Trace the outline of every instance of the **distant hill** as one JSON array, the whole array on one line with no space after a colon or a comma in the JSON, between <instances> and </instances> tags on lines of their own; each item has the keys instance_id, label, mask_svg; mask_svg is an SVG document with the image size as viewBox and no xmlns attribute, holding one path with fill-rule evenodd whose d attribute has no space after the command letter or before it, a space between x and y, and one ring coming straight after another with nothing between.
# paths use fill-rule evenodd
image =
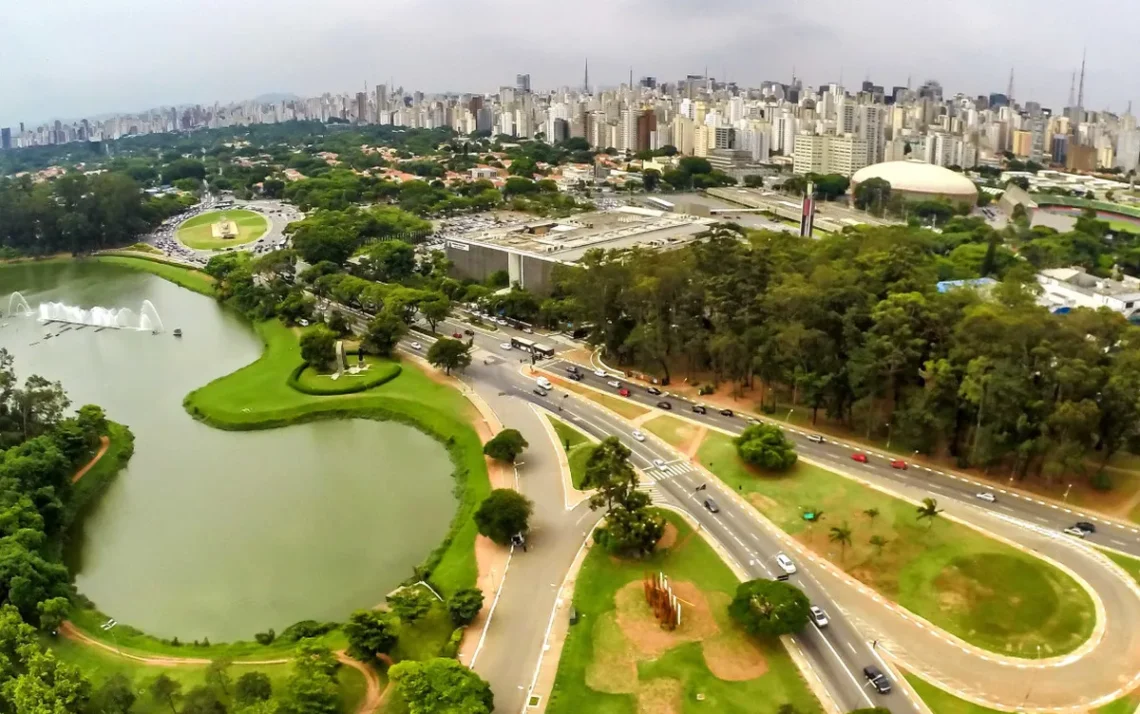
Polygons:
<instances>
[{"instance_id":1,"label":"distant hill","mask_svg":"<svg viewBox=\"0 0 1140 714\"><path fill-rule=\"evenodd\" d=\"M269 104L278 103L284 101L291 101L301 99L297 95L290 93L267 93L255 97L253 101L264 104Z\"/></svg>"}]
</instances>

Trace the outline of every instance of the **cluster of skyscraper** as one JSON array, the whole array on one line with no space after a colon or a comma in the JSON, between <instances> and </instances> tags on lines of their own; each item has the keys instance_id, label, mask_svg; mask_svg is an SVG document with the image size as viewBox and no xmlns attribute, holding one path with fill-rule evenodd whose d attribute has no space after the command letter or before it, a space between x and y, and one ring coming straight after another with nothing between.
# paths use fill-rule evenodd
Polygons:
<instances>
[{"instance_id":1,"label":"cluster of skyscraper","mask_svg":"<svg viewBox=\"0 0 1140 714\"><path fill-rule=\"evenodd\" d=\"M1023 159L1087 170L1117 166L1127 171L1136 169L1140 154L1140 134L1133 116L1083 110L1084 61L1080 89L1063 112L1055 112L1035 102L1014 103L1012 71L1007 92L974 97L959 94L946 98L939 82L930 79L919 87L895 86L889 91L867 80L853 92L836 83L810 88L794 77L791 82L766 81L750 89L699 74L663 84L650 76L596 91L590 87L588 66L581 86L534 93L529 74L518 74L515 84L491 94L426 94L380 84L370 91L270 102L248 101L221 105L158 109L136 115L45 126L0 134L3 148L114 138L143 133L188 130L300 119L434 128L446 126L464 134L485 132L523 138L541 137L553 142L581 136L593 147L635 152L675 146L680 153L706 157L718 168L741 171L761 163L792 163L796 172L852 174L861 167L881 161L912 158L940 165L970 167L1008 152Z\"/></svg>"}]
</instances>

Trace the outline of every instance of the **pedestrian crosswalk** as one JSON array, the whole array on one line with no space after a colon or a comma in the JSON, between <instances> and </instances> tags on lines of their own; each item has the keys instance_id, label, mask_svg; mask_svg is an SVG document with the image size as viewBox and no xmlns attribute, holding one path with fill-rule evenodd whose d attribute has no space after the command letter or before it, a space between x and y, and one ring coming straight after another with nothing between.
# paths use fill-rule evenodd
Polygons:
<instances>
[{"instance_id":1,"label":"pedestrian crosswalk","mask_svg":"<svg viewBox=\"0 0 1140 714\"><path fill-rule=\"evenodd\" d=\"M667 502L667 499L659 489L656 480L640 480L635 490L641 491L648 494L650 499L650 504L662 504Z\"/></svg>"},{"instance_id":2,"label":"pedestrian crosswalk","mask_svg":"<svg viewBox=\"0 0 1140 714\"><path fill-rule=\"evenodd\" d=\"M689 472L693 470L692 466L688 462L682 461L675 462L659 465L646 469L646 473L656 480L663 480Z\"/></svg>"}]
</instances>

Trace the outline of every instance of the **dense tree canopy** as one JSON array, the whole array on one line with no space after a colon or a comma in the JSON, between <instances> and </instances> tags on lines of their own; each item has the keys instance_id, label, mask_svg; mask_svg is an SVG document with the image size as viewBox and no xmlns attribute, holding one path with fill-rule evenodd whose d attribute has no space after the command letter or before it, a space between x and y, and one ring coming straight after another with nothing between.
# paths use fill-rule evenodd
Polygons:
<instances>
[{"instance_id":1,"label":"dense tree canopy","mask_svg":"<svg viewBox=\"0 0 1140 714\"><path fill-rule=\"evenodd\" d=\"M112 247L120 247L135 242L138 235L147 231L168 217L182 211L198 201L192 197L149 198L143 193L139 184L125 173L112 172L89 176L73 171L51 182L34 183L28 175L14 180L0 176L0 248L15 254L41 255L62 252L81 254Z\"/></svg>"},{"instance_id":2,"label":"dense tree canopy","mask_svg":"<svg viewBox=\"0 0 1140 714\"><path fill-rule=\"evenodd\" d=\"M729 614L751 634L761 636L776 636L793 633L802 629L808 623L810 603L806 595L796 587L785 582L766 579L759 579L741 583L729 608Z\"/></svg>"},{"instance_id":3,"label":"dense tree canopy","mask_svg":"<svg viewBox=\"0 0 1140 714\"><path fill-rule=\"evenodd\" d=\"M734 441L738 454L743 461L767 471L785 471L795 465L797 458L794 446L779 427L769 424L754 424L747 427Z\"/></svg>"},{"instance_id":4,"label":"dense tree canopy","mask_svg":"<svg viewBox=\"0 0 1140 714\"><path fill-rule=\"evenodd\" d=\"M521 493L512 489L495 489L480 505L473 516L479 533L502 545L509 544L513 535L526 533L529 526L529 519L533 511L533 503Z\"/></svg>"},{"instance_id":5,"label":"dense tree canopy","mask_svg":"<svg viewBox=\"0 0 1140 714\"><path fill-rule=\"evenodd\" d=\"M670 380L678 370L693 378L755 388L764 408L808 409L814 421L820 413L867 436L885 436L889 428L897 448L951 456L961 465L1008 470L1021 477L1069 475L1092 478L1101 462L1140 438L1140 392L1120 390L1140 357L1140 334L1117 313L1082 310L1058 316L1035 304L1037 287L1029 264L1012 256L1000 236L978 219L955 217L941 225L941 233L906 227L862 228L808 242L783 233L748 233L726 226L714 227L706 241L664 253L641 250L589 252L577 267L559 266L554 273L555 290L541 311L590 328L589 341L604 348L612 360ZM993 291L937 290L938 280L978 278L983 272L1003 280ZM1056 236L1032 238L1021 254L1035 262L1034 244ZM1075 232L1073 240L1098 246L1097 238ZM1103 474L1094 483L1109 485Z\"/></svg>"},{"instance_id":6,"label":"dense tree canopy","mask_svg":"<svg viewBox=\"0 0 1140 714\"><path fill-rule=\"evenodd\" d=\"M513 464L517 458L528 445L527 441L517 429L503 429L484 445L483 453L497 460Z\"/></svg>"},{"instance_id":7,"label":"dense tree canopy","mask_svg":"<svg viewBox=\"0 0 1140 714\"><path fill-rule=\"evenodd\" d=\"M595 536L597 542L612 552L623 555L641 556L652 553L664 532L665 522L663 517L649 508L650 500L647 493L637 489L639 479L628 461L631 452L615 437L609 437L594 448L587 460L583 488L597 489L590 501L591 509L605 508L605 524L597 529Z\"/></svg>"},{"instance_id":8,"label":"dense tree canopy","mask_svg":"<svg viewBox=\"0 0 1140 714\"><path fill-rule=\"evenodd\" d=\"M489 684L467 667L453 659L434 658L424 661L403 661L393 666L388 673L410 714L437 714L448 712L467 714L490 714L494 708L494 698Z\"/></svg>"}]
</instances>

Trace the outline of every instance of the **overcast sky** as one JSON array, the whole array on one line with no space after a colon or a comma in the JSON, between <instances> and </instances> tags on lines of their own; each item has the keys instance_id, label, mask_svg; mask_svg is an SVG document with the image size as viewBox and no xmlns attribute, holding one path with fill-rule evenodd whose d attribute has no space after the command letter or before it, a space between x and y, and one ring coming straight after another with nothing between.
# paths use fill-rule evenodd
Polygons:
<instances>
[{"instance_id":1,"label":"overcast sky","mask_svg":"<svg viewBox=\"0 0 1140 714\"><path fill-rule=\"evenodd\" d=\"M850 89L867 77L886 87L937 78L950 96L958 90L973 95L1006 89L1010 67L1015 67L1015 97L1058 107L1067 101L1071 72L1079 65L1082 46L1088 45L1085 107L1123 111L1131 98L1140 98L1140 79L1130 34L1140 20L1140 4L1123 0L956 0L952 3L902 0L585 0L546 2L514 0L161 0L54 0L19 3L3 0L0 27L0 126L141 110L157 106L235 100L278 91L308 96L326 91L355 91L390 79L410 90L490 92L528 72L536 90L581 83L584 59L589 57L591 84L615 85L627 78L631 64L635 76L652 75L664 81L704 71L748 85L767 79L789 80L793 67L809 86L840 80Z\"/></svg>"}]
</instances>

